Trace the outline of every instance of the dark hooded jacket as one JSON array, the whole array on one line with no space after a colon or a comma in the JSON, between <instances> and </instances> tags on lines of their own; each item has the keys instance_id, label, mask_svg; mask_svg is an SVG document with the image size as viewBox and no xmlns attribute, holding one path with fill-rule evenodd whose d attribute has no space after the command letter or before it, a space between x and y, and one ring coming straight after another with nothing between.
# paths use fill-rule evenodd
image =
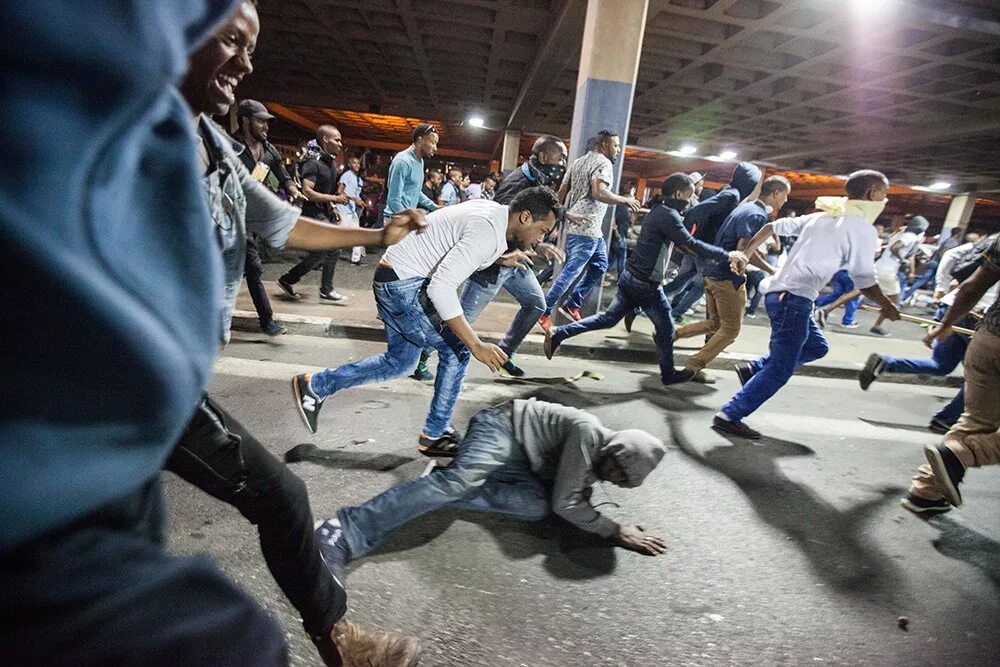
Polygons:
<instances>
[{"instance_id":1,"label":"dark hooded jacket","mask_svg":"<svg viewBox=\"0 0 1000 667\"><path fill-rule=\"evenodd\" d=\"M716 194L688 210L684 217L685 225L694 237L707 243L713 243L719 230L726 219L741 202L752 193L762 178L762 171L750 162L740 162L734 171L730 184Z\"/></svg>"},{"instance_id":2,"label":"dark hooded jacket","mask_svg":"<svg viewBox=\"0 0 1000 667\"><path fill-rule=\"evenodd\" d=\"M552 483L551 507L553 512L583 530L607 537L617 530L619 524L595 510L589 500L590 487L596 482L595 464L606 456L613 456L627 476L627 481L621 485L630 488L639 486L660 461L666 450L663 442L645 431L633 429L614 432L604 427L596 417L581 410L533 399L513 401L513 423L515 438L527 454L533 472L541 478Z\"/></svg>"}]
</instances>

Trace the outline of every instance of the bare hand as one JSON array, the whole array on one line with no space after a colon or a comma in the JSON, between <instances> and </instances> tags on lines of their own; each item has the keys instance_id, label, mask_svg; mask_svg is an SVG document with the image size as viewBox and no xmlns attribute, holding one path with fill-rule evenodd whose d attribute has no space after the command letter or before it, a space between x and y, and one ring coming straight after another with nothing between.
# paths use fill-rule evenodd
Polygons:
<instances>
[{"instance_id":1,"label":"bare hand","mask_svg":"<svg viewBox=\"0 0 1000 667\"><path fill-rule=\"evenodd\" d=\"M535 254L553 263L563 263L566 259L565 253L561 250L556 245L548 243L539 243L534 250Z\"/></svg>"},{"instance_id":2,"label":"bare hand","mask_svg":"<svg viewBox=\"0 0 1000 667\"><path fill-rule=\"evenodd\" d=\"M929 348L933 348L935 342L946 338L950 336L954 333L950 326L944 327L939 326L930 328L923 339L923 343Z\"/></svg>"},{"instance_id":3,"label":"bare hand","mask_svg":"<svg viewBox=\"0 0 1000 667\"><path fill-rule=\"evenodd\" d=\"M300 199L305 199L298 187L293 183L289 183L287 190L290 203Z\"/></svg>"},{"instance_id":4,"label":"bare hand","mask_svg":"<svg viewBox=\"0 0 1000 667\"><path fill-rule=\"evenodd\" d=\"M421 233L426 230L426 213L419 209L407 209L397 214L393 215L383 228L382 233L382 246L393 245L401 241L411 232Z\"/></svg>"},{"instance_id":5,"label":"bare hand","mask_svg":"<svg viewBox=\"0 0 1000 667\"><path fill-rule=\"evenodd\" d=\"M882 306L881 310L881 314L887 319L892 321L896 321L900 319L900 314L897 307L890 303Z\"/></svg>"},{"instance_id":6,"label":"bare hand","mask_svg":"<svg viewBox=\"0 0 1000 667\"><path fill-rule=\"evenodd\" d=\"M666 552L666 543L660 538L649 534L639 525L633 526L620 526L618 531L610 538L617 544L626 549L650 556L656 556Z\"/></svg>"},{"instance_id":7,"label":"bare hand","mask_svg":"<svg viewBox=\"0 0 1000 667\"><path fill-rule=\"evenodd\" d=\"M743 252L739 251L731 251L729 254L730 267L733 273L739 275L743 275L749 260Z\"/></svg>"},{"instance_id":8,"label":"bare hand","mask_svg":"<svg viewBox=\"0 0 1000 667\"><path fill-rule=\"evenodd\" d=\"M523 269L530 269L533 265L531 258L535 253L531 251L515 250L500 256L500 262L501 266Z\"/></svg>"},{"instance_id":9,"label":"bare hand","mask_svg":"<svg viewBox=\"0 0 1000 667\"><path fill-rule=\"evenodd\" d=\"M349 204L351 201L350 197L346 195L334 195L331 200L333 204L344 205Z\"/></svg>"},{"instance_id":10,"label":"bare hand","mask_svg":"<svg viewBox=\"0 0 1000 667\"><path fill-rule=\"evenodd\" d=\"M487 343L481 343L470 350L474 357L479 361L488 367L494 372L500 369L503 364L507 361L508 357L498 346Z\"/></svg>"},{"instance_id":11,"label":"bare hand","mask_svg":"<svg viewBox=\"0 0 1000 667\"><path fill-rule=\"evenodd\" d=\"M587 221L586 217L581 215L565 212L564 215L565 221L576 224L582 224Z\"/></svg>"},{"instance_id":12,"label":"bare hand","mask_svg":"<svg viewBox=\"0 0 1000 667\"><path fill-rule=\"evenodd\" d=\"M628 197L625 202L628 207L634 212L638 212L641 208L641 204L638 200L633 197Z\"/></svg>"}]
</instances>

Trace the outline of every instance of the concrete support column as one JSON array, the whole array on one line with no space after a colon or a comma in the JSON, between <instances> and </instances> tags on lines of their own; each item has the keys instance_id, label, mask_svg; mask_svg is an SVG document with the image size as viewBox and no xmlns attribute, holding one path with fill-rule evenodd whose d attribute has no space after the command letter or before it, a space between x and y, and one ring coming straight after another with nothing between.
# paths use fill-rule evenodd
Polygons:
<instances>
[{"instance_id":1,"label":"concrete support column","mask_svg":"<svg viewBox=\"0 0 1000 667\"><path fill-rule=\"evenodd\" d=\"M521 138L521 132L513 130L506 130L504 133L500 169L505 171L514 169L518 164L519 150Z\"/></svg>"},{"instance_id":2,"label":"concrete support column","mask_svg":"<svg viewBox=\"0 0 1000 667\"><path fill-rule=\"evenodd\" d=\"M614 166L614 182L610 190L616 193L619 185L638 69L648 8L648 0L588 0L571 131L570 161L585 154L587 140L603 129L616 130L621 138L622 152ZM596 312L602 289L599 281L582 309L588 315ZM604 225L605 239L610 240L613 211L609 209Z\"/></svg>"},{"instance_id":3,"label":"concrete support column","mask_svg":"<svg viewBox=\"0 0 1000 667\"><path fill-rule=\"evenodd\" d=\"M976 197L975 193L968 193L957 196L952 199L943 225L942 235L945 236L950 233L951 229L957 227L966 230L975 206Z\"/></svg>"}]
</instances>

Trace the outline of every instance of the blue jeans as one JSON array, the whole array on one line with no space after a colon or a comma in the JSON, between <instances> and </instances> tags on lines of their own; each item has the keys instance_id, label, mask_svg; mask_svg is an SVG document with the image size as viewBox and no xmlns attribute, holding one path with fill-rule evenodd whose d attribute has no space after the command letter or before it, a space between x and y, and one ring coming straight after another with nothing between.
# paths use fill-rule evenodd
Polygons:
<instances>
[{"instance_id":1,"label":"blue jeans","mask_svg":"<svg viewBox=\"0 0 1000 667\"><path fill-rule=\"evenodd\" d=\"M704 285L700 269L696 258L687 255L682 261L677 276L661 288L667 296L671 296L671 307L678 317L688 312L704 295Z\"/></svg>"},{"instance_id":2,"label":"blue jeans","mask_svg":"<svg viewBox=\"0 0 1000 667\"><path fill-rule=\"evenodd\" d=\"M948 427L954 426L963 413L965 408L964 393L964 385L952 400L938 412L933 416L932 420L939 422Z\"/></svg>"},{"instance_id":3,"label":"blue jeans","mask_svg":"<svg viewBox=\"0 0 1000 667\"><path fill-rule=\"evenodd\" d=\"M833 288L833 292L819 297L815 302L817 306L822 307L832 303L844 295L852 292L855 288L854 284L849 274L846 270L839 270L833 277L831 281ZM860 296L844 304L844 314L842 320L842 324L849 325L854 323L856 313L864 297Z\"/></svg>"},{"instance_id":4,"label":"blue jeans","mask_svg":"<svg viewBox=\"0 0 1000 667\"><path fill-rule=\"evenodd\" d=\"M923 287L935 279L937 270L939 264L939 260L931 260L926 264L923 272L918 276L910 287L902 290L901 301L905 301L911 297L919 289Z\"/></svg>"},{"instance_id":5,"label":"blue jeans","mask_svg":"<svg viewBox=\"0 0 1000 667\"><path fill-rule=\"evenodd\" d=\"M397 528L426 513L445 506L494 513L525 521L541 520L550 514L550 491L545 483L532 472L526 452L515 440L509 405L480 411L472 418L457 455L447 467L435 469L429 475L397 485L357 507L343 507L338 514L352 558L360 557L384 541Z\"/></svg>"},{"instance_id":6,"label":"blue jeans","mask_svg":"<svg viewBox=\"0 0 1000 667\"><path fill-rule=\"evenodd\" d=\"M746 275L747 281L746 285L748 297L751 291L753 291L753 296L750 300L746 309L746 314L755 314L760 302L764 295L760 290L760 284L767 275L764 271L753 271L747 270Z\"/></svg>"},{"instance_id":7,"label":"blue jeans","mask_svg":"<svg viewBox=\"0 0 1000 667\"><path fill-rule=\"evenodd\" d=\"M439 359L432 400L423 433L432 438L441 436L450 423L451 415L459 394L471 355L469 351L444 323L433 323L421 302L425 279L419 277L385 283L372 283L378 312L384 323L388 348L385 353L341 366L335 369L326 369L312 375L311 388L321 399L340 390L359 385L387 380L407 375L415 369L423 349L429 347L438 351Z\"/></svg>"},{"instance_id":8,"label":"blue jeans","mask_svg":"<svg viewBox=\"0 0 1000 667\"><path fill-rule=\"evenodd\" d=\"M721 410L732 421L741 420L755 411L786 384L798 366L822 358L828 352L829 346L812 317L813 302L809 299L786 292L766 294L765 304L771 325L769 352L749 363L753 376L746 384Z\"/></svg>"},{"instance_id":9,"label":"blue jeans","mask_svg":"<svg viewBox=\"0 0 1000 667\"><path fill-rule=\"evenodd\" d=\"M657 348L662 380L668 380L676 373L672 349L674 328L670 315L670 305L662 291L658 285L635 278L626 270L619 278L616 294L607 310L581 320L557 327L553 333L553 345L557 346L566 339L586 332L610 328L614 326L628 314L634 312L637 307L642 309L654 324L654 338Z\"/></svg>"},{"instance_id":10,"label":"blue jeans","mask_svg":"<svg viewBox=\"0 0 1000 667\"><path fill-rule=\"evenodd\" d=\"M609 258L609 266L608 271L614 270L619 277L625 270L627 255L627 244L620 242L616 242L611 248Z\"/></svg>"},{"instance_id":11,"label":"blue jeans","mask_svg":"<svg viewBox=\"0 0 1000 667\"><path fill-rule=\"evenodd\" d=\"M567 295L563 303L566 308L579 308L591 290L599 281L608 267L606 244L604 239L568 233L566 243L566 262L550 288L546 296L546 314L550 313L555 306L572 285L574 280L583 273L572 292Z\"/></svg>"},{"instance_id":12,"label":"blue jeans","mask_svg":"<svg viewBox=\"0 0 1000 667\"><path fill-rule=\"evenodd\" d=\"M476 321L484 308L493 300L501 288L505 289L517 300L521 307L509 327L499 346L508 356L512 356L535 324L546 309L545 295L534 273L529 269L517 269L510 267L500 267L497 280L486 285L480 284L471 279L466 283L461 296L461 305L466 319L471 323Z\"/></svg>"},{"instance_id":13,"label":"blue jeans","mask_svg":"<svg viewBox=\"0 0 1000 667\"><path fill-rule=\"evenodd\" d=\"M924 358L900 358L884 355L885 366L884 371L888 372L906 374L923 374L939 376L949 375L962 361L969 344L969 337L961 334L953 334L947 338L935 342L930 359ZM975 328L975 321L970 317L964 317L955 326ZM941 321L947 310L947 306L941 304L935 316L935 321Z\"/></svg>"}]
</instances>

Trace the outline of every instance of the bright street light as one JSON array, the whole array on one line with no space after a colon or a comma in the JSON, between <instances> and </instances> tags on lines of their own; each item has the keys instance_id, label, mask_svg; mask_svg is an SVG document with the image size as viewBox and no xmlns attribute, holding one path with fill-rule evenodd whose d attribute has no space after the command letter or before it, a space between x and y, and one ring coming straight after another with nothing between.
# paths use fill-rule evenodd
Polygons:
<instances>
[{"instance_id":1,"label":"bright street light","mask_svg":"<svg viewBox=\"0 0 1000 667\"><path fill-rule=\"evenodd\" d=\"M722 160L729 161L734 161L737 157L737 153L730 150L720 152L719 156Z\"/></svg>"},{"instance_id":2,"label":"bright street light","mask_svg":"<svg viewBox=\"0 0 1000 667\"><path fill-rule=\"evenodd\" d=\"M479 116L470 116L467 123L471 126L479 128L484 127L485 123L484 119Z\"/></svg>"},{"instance_id":3,"label":"bright street light","mask_svg":"<svg viewBox=\"0 0 1000 667\"><path fill-rule=\"evenodd\" d=\"M928 186L930 190L946 190L952 187L951 183L943 181L937 181Z\"/></svg>"},{"instance_id":4,"label":"bright street light","mask_svg":"<svg viewBox=\"0 0 1000 667\"><path fill-rule=\"evenodd\" d=\"M697 146L690 144L685 144L680 147L678 152L683 155L694 155L697 151Z\"/></svg>"}]
</instances>

